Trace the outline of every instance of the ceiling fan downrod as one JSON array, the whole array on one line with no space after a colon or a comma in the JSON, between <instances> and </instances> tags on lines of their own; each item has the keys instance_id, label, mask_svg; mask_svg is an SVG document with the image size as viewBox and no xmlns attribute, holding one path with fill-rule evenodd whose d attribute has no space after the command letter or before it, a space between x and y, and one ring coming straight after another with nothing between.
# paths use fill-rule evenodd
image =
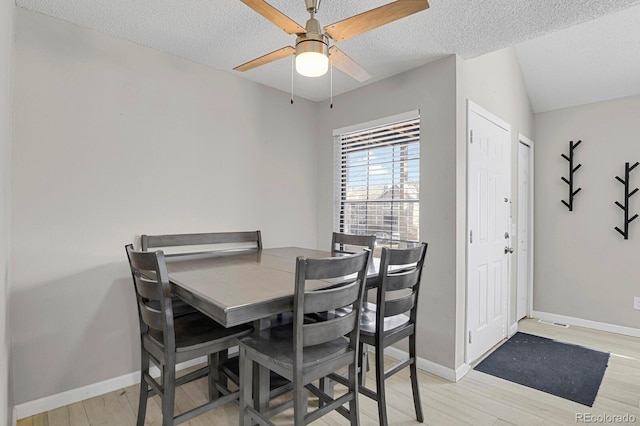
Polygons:
<instances>
[{"instance_id":1,"label":"ceiling fan downrod","mask_svg":"<svg viewBox=\"0 0 640 426\"><path fill-rule=\"evenodd\" d=\"M312 15L311 18L315 17L313 15L318 12L321 0L305 0L305 3L307 11Z\"/></svg>"},{"instance_id":2,"label":"ceiling fan downrod","mask_svg":"<svg viewBox=\"0 0 640 426\"><path fill-rule=\"evenodd\" d=\"M319 0L305 0L311 18L306 22L305 33L298 35L295 46L296 68L299 74L309 77L318 77L323 75L327 72L329 60L328 61L329 51L329 39L322 31L319 21L315 19L314 15L317 10L319 4Z\"/></svg>"}]
</instances>

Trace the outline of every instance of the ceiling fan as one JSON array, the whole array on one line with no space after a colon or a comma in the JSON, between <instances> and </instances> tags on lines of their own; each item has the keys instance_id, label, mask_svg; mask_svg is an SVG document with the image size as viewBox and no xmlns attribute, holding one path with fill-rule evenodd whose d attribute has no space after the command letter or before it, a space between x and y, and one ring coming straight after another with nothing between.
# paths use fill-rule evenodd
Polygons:
<instances>
[{"instance_id":1,"label":"ceiling fan","mask_svg":"<svg viewBox=\"0 0 640 426\"><path fill-rule=\"evenodd\" d=\"M310 77L317 77L323 75L327 72L330 56L332 65L351 77L361 82L365 81L371 78L370 74L334 45L329 47L329 39L339 42L426 9L429 7L428 0L397 0L387 4L327 26L322 29L315 15L319 9L320 0L305 0L306 8L311 16L304 28L263 0L239 0L289 34L297 36L295 47L287 46L235 67L236 71L246 71L291 55L295 55L296 69L299 74Z\"/></svg>"}]
</instances>

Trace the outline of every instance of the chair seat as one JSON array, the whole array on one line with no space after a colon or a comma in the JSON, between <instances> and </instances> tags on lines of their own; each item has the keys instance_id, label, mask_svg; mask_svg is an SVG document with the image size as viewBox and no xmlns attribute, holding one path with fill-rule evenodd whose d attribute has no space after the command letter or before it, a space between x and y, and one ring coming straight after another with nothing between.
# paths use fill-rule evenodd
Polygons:
<instances>
[{"instance_id":1,"label":"chair seat","mask_svg":"<svg viewBox=\"0 0 640 426\"><path fill-rule=\"evenodd\" d=\"M393 316L384 318L384 324L383 326L384 332L387 332L403 326L409 323L409 319L408 315L403 314ZM367 317L372 319L369 321L361 321L360 330L361 335L371 336L375 336L376 326L376 320L375 313L371 316Z\"/></svg>"},{"instance_id":2,"label":"chair seat","mask_svg":"<svg viewBox=\"0 0 640 426\"><path fill-rule=\"evenodd\" d=\"M171 298L172 303L172 307L174 318L177 318L182 316L199 312L197 309L183 300L175 296ZM147 305L155 309L160 310L160 301L150 301Z\"/></svg>"},{"instance_id":3,"label":"chair seat","mask_svg":"<svg viewBox=\"0 0 640 426\"><path fill-rule=\"evenodd\" d=\"M247 350L260 353L271 359L273 363L287 369L291 369L294 363L293 328L290 326L282 326L255 332L239 340L240 344L246 347ZM303 351L303 365L304 369L313 368L314 365L319 365L329 361L349 352L349 343L346 338L341 337L319 345L305 347Z\"/></svg>"},{"instance_id":4,"label":"chair seat","mask_svg":"<svg viewBox=\"0 0 640 426\"><path fill-rule=\"evenodd\" d=\"M177 318L185 315L189 315L194 313L198 313L199 311L191 305L183 300L179 298L174 296L172 299L172 306L173 310L174 318Z\"/></svg>"},{"instance_id":5,"label":"chair seat","mask_svg":"<svg viewBox=\"0 0 640 426\"><path fill-rule=\"evenodd\" d=\"M360 321L360 333L372 336L375 335L376 323L376 314L377 308L376 303L366 302L363 304L364 308L361 312ZM403 313L395 316L386 317L384 321L384 332L389 331L402 326L408 323L409 317ZM343 316L351 312L351 308L340 308L330 312L322 313L322 315L316 314L316 316L307 318L310 321L316 321L320 319L329 319Z\"/></svg>"},{"instance_id":6,"label":"chair seat","mask_svg":"<svg viewBox=\"0 0 640 426\"><path fill-rule=\"evenodd\" d=\"M174 319L174 324L176 344L176 352L179 358L181 353L194 352L198 352L210 346L212 341L215 341L216 345L226 345L229 340L236 339L248 335L254 329L249 325L243 325L227 328L200 312L196 312L191 314L179 317ZM160 331L151 329L145 339L145 343L161 350L163 337Z\"/></svg>"},{"instance_id":7,"label":"chair seat","mask_svg":"<svg viewBox=\"0 0 640 426\"><path fill-rule=\"evenodd\" d=\"M314 322L331 319L344 316L348 314L352 311L351 307L342 307L337 309L326 312L315 313L311 314L305 315L305 322ZM375 322L376 304L368 302L363 302L363 308L361 312L361 324L370 321L372 317Z\"/></svg>"}]
</instances>

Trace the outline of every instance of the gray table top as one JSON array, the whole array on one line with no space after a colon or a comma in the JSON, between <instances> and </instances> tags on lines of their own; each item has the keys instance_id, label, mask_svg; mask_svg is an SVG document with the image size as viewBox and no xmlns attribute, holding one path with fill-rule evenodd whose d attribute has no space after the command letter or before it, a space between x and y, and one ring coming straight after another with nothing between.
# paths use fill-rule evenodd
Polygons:
<instances>
[{"instance_id":1,"label":"gray table top","mask_svg":"<svg viewBox=\"0 0 640 426\"><path fill-rule=\"evenodd\" d=\"M176 295L224 325L228 327L266 318L272 315L293 310L293 301L296 258L302 256L313 258L328 257L330 252L294 247L285 247L257 250L210 252L205 254L184 256L174 256L167 259L167 267L173 291ZM332 283L319 281L306 283L309 289L320 288ZM372 262L368 279L372 281L377 277L376 264ZM368 287L375 283L368 281Z\"/></svg>"}]
</instances>

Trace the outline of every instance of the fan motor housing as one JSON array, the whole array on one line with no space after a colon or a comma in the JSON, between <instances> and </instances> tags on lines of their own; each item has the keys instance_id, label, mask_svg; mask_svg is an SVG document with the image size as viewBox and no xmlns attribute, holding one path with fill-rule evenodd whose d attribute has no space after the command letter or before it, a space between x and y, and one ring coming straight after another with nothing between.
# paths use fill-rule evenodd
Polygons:
<instances>
[{"instance_id":1,"label":"fan motor housing","mask_svg":"<svg viewBox=\"0 0 640 426\"><path fill-rule=\"evenodd\" d=\"M329 46L328 37L322 34L307 33L298 36L296 42L296 55L307 52L314 52L322 54L328 57L328 48Z\"/></svg>"}]
</instances>

